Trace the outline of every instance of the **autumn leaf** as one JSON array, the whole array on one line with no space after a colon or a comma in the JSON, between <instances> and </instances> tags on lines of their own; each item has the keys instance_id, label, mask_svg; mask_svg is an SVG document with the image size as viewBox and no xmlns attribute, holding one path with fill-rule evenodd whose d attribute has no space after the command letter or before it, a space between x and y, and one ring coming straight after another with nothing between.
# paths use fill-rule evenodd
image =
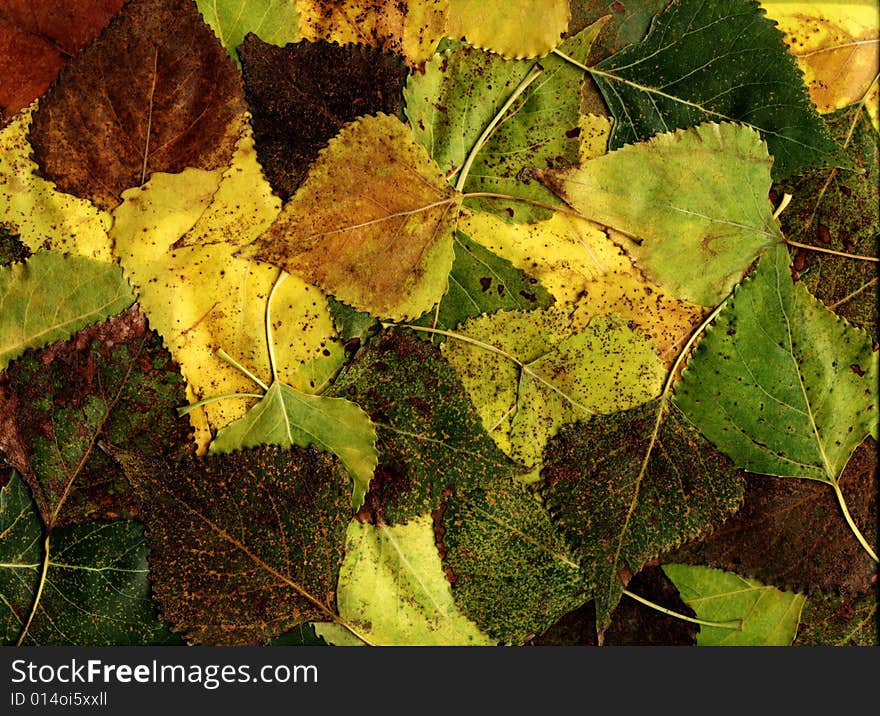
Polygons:
<instances>
[{"instance_id":1,"label":"autumn leaf","mask_svg":"<svg viewBox=\"0 0 880 716\"><path fill-rule=\"evenodd\" d=\"M808 598L801 615L801 620L794 643L795 646L878 646L877 619L878 604L875 592L869 591L857 597L817 596Z\"/></svg>"},{"instance_id":2,"label":"autumn leaf","mask_svg":"<svg viewBox=\"0 0 880 716\"><path fill-rule=\"evenodd\" d=\"M196 0L197 7L233 60L239 62L237 50L248 34L252 33L263 42L281 46L299 39L299 17L295 0Z\"/></svg>"},{"instance_id":3,"label":"autumn leaf","mask_svg":"<svg viewBox=\"0 0 880 716\"><path fill-rule=\"evenodd\" d=\"M104 32L67 65L52 88L42 97L29 134L43 176L55 182L61 190L90 200L107 211L119 204L123 190L142 185L153 172L178 172L187 167L214 169L227 165L240 132L245 110L240 75L191 0L129 0Z\"/></svg>"},{"instance_id":4,"label":"autumn leaf","mask_svg":"<svg viewBox=\"0 0 880 716\"><path fill-rule=\"evenodd\" d=\"M0 9L0 126L46 91L60 69L103 29L123 4L123 0L88 0L60 5L52 1L7 0Z\"/></svg>"},{"instance_id":5,"label":"autumn leaf","mask_svg":"<svg viewBox=\"0 0 880 716\"><path fill-rule=\"evenodd\" d=\"M492 484L524 470L506 457L486 433L457 376L430 342L420 340L407 331L394 330L378 335L374 342L358 352L353 363L342 372L325 395L345 397L359 405L375 424L378 436L379 465L370 486L365 509L387 524L400 524L439 507L444 491Z\"/></svg>"},{"instance_id":6,"label":"autumn leaf","mask_svg":"<svg viewBox=\"0 0 880 716\"><path fill-rule=\"evenodd\" d=\"M643 40L655 15L659 13L669 4L669 0L596 0L579 0L571 3L572 17L569 26L569 32L574 33L604 17L609 18L593 46L590 59L596 61L603 59L627 46Z\"/></svg>"},{"instance_id":7,"label":"autumn leaf","mask_svg":"<svg viewBox=\"0 0 880 716\"><path fill-rule=\"evenodd\" d=\"M253 117L254 135L259 160L273 189L285 201L299 188L320 151L345 125L358 117L381 112L392 115L402 114L402 88L405 75L404 68L394 56L364 45L337 45L324 42L302 42L276 47L251 34L240 47L246 98Z\"/></svg>"},{"instance_id":8,"label":"autumn leaf","mask_svg":"<svg viewBox=\"0 0 880 716\"><path fill-rule=\"evenodd\" d=\"M390 526L380 523L374 525L353 521L349 524L346 545L346 555L339 574L338 601L340 615L368 636L370 642L376 645L398 646L493 646L494 642L461 614L455 602L435 544L434 524L430 514L415 518L405 525ZM356 638L337 624L325 623L316 626L316 632L332 643L344 644Z\"/></svg>"},{"instance_id":9,"label":"autumn leaf","mask_svg":"<svg viewBox=\"0 0 880 716\"><path fill-rule=\"evenodd\" d=\"M564 614L581 605L588 597L585 576L565 540L554 527L547 511L527 488L513 480L498 480L493 486L477 490L456 489L442 512L444 563L451 569L454 595L461 610L491 635L505 644L522 644L535 634L543 631Z\"/></svg>"},{"instance_id":10,"label":"autumn leaf","mask_svg":"<svg viewBox=\"0 0 880 716\"><path fill-rule=\"evenodd\" d=\"M69 256L54 252L38 252L24 262L0 268L0 308L5 319L0 329L0 368L4 368L27 349L41 347L55 340L66 339L81 328L119 312L135 301L131 290L118 267L81 257Z\"/></svg>"},{"instance_id":11,"label":"autumn leaf","mask_svg":"<svg viewBox=\"0 0 880 716\"><path fill-rule=\"evenodd\" d=\"M571 13L568 0L542 0L535 2L528 0L514 0L503 3L489 3L478 0L449 0L446 34L450 37L463 39L473 46L499 53L508 58L526 58L545 55L559 43L568 26Z\"/></svg>"},{"instance_id":12,"label":"autumn leaf","mask_svg":"<svg viewBox=\"0 0 880 716\"><path fill-rule=\"evenodd\" d=\"M635 408L564 427L547 445L541 475L546 484L544 497L558 527L572 546L595 594L598 629L608 627L611 614L623 594L629 575L637 572L649 560L690 538L710 530L740 506L744 481L730 461L711 447L674 409L665 410L663 402L653 401Z\"/></svg>"},{"instance_id":13,"label":"autumn leaf","mask_svg":"<svg viewBox=\"0 0 880 716\"><path fill-rule=\"evenodd\" d=\"M552 193L523 173L526 168L572 164L577 161L579 146L579 90L583 80L583 72L552 54L538 62L528 60L508 61L497 55L461 45L435 56L425 67L425 72L410 74L405 91L406 113L415 137L459 191L499 193L547 203L557 202ZM475 197L468 201L468 206L523 221L549 218L549 210L517 201ZM562 47L576 58L585 59L599 26L593 26L565 42Z\"/></svg>"},{"instance_id":14,"label":"autumn leaf","mask_svg":"<svg viewBox=\"0 0 880 716\"><path fill-rule=\"evenodd\" d=\"M147 565L147 546L142 526L132 521L96 522L59 529L51 534L52 557L44 564L44 551L49 542L44 539L39 513L22 478L15 476L0 492L0 592L3 596L0 612L0 638L3 644L48 645L86 644L93 645L142 645L173 644L179 642L158 619L151 599Z\"/></svg>"},{"instance_id":15,"label":"autumn leaf","mask_svg":"<svg viewBox=\"0 0 880 716\"><path fill-rule=\"evenodd\" d=\"M663 570L676 585L684 601L693 608L700 619L718 622L742 620L742 629L734 629L703 625L696 639L699 646L788 646L793 642L806 598L802 595L790 592L783 592L754 580L745 579L736 574L708 568L670 564L663 566Z\"/></svg>"},{"instance_id":16,"label":"autumn leaf","mask_svg":"<svg viewBox=\"0 0 880 716\"><path fill-rule=\"evenodd\" d=\"M781 246L766 253L753 275L741 285L696 348L675 391L675 403L709 440L741 467L756 473L817 480L829 484L846 510L838 480L854 449L870 434L877 436L877 355L868 336L832 313L791 278L789 252Z\"/></svg>"},{"instance_id":17,"label":"autumn leaf","mask_svg":"<svg viewBox=\"0 0 880 716\"><path fill-rule=\"evenodd\" d=\"M669 290L674 296L708 306L717 304L740 281L754 259L766 247L783 240L768 200L772 160L757 132L740 125L711 123L673 133L660 134L649 141L623 148L570 169L537 171L537 176L585 217L631 236L637 241L627 249L649 278Z\"/></svg>"},{"instance_id":18,"label":"autumn leaf","mask_svg":"<svg viewBox=\"0 0 880 716\"><path fill-rule=\"evenodd\" d=\"M107 445L106 449L119 461L143 503L141 518L147 526L154 597L170 626L194 643L257 645L304 622L335 618L335 589L349 514L349 477L339 462L328 454L310 450L269 447L173 462L151 459Z\"/></svg>"},{"instance_id":19,"label":"autumn leaf","mask_svg":"<svg viewBox=\"0 0 880 716\"><path fill-rule=\"evenodd\" d=\"M695 541L664 557L664 561L708 566L736 572L782 589L814 594L818 592L859 591L869 589L876 574L876 565L854 539L845 521L837 517L838 507L834 496L824 485L812 480L799 480L747 474L744 502L738 512L706 537ZM870 439L856 450L841 475L839 484L853 519L872 544L876 543L877 489L876 471L877 453L876 443Z\"/></svg>"},{"instance_id":20,"label":"autumn leaf","mask_svg":"<svg viewBox=\"0 0 880 716\"><path fill-rule=\"evenodd\" d=\"M430 58L444 33L446 25L448 0L410 0L404 3L391 0L375 0L366 5L358 0L296 0L300 12L301 30L304 37L311 41L324 40L341 44L352 43L366 43L402 55L410 66L419 66Z\"/></svg>"},{"instance_id":21,"label":"autumn leaf","mask_svg":"<svg viewBox=\"0 0 880 716\"><path fill-rule=\"evenodd\" d=\"M137 516L137 510L124 475L110 458L96 448L98 440L106 440L151 454L172 454L192 450L189 423L177 417L176 407L184 400L184 388L180 375L157 335L148 329L145 317L134 307L117 316L79 332L70 340L21 357L8 368L0 396L0 448L30 486L31 493L47 528L90 520Z\"/></svg>"},{"instance_id":22,"label":"autumn leaf","mask_svg":"<svg viewBox=\"0 0 880 716\"><path fill-rule=\"evenodd\" d=\"M443 346L444 355L459 375L479 414L486 429L502 450L530 468L538 464L545 444L563 425L601 413L612 413L632 407L659 395L664 374L662 363L647 339L617 318L604 316L593 319L581 333L571 333L569 311L550 309L533 312L502 312L467 320Z\"/></svg>"},{"instance_id":23,"label":"autumn leaf","mask_svg":"<svg viewBox=\"0 0 880 716\"><path fill-rule=\"evenodd\" d=\"M112 222L108 212L98 209L89 201L59 191L54 183L39 176L37 164L33 160L28 134L32 118L32 108L28 108L17 115L0 133L0 213L4 217L3 222L16 231L25 245L32 251L51 250L83 256L101 261L111 261L111 247L107 233Z\"/></svg>"},{"instance_id":24,"label":"autumn leaf","mask_svg":"<svg viewBox=\"0 0 880 716\"><path fill-rule=\"evenodd\" d=\"M381 114L360 119L346 126L319 155L306 180L267 232L239 254L271 263L314 284L345 303L376 316L396 320L416 317L434 306L446 289L446 280L453 261L452 237L460 199L444 180L420 145L415 143L406 127L396 118Z\"/></svg>"},{"instance_id":25,"label":"autumn leaf","mask_svg":"<svg viewBox=\"0 0 880 716\"><path fill-rule=\"evenodd\" d=\"M653 19L649 33L641 43L630 45L589 69L615 118L611 139L611 149L649 138L656 133L691 127L704 122L740 122L760 132L774 158L773 177L778 180L815 166L835 161L836 149L805 93L801 74L782 40L783 35L763 13L755 0L719 0L711 3L692 0L676 0Z\"/></svg>"}]
</instances>

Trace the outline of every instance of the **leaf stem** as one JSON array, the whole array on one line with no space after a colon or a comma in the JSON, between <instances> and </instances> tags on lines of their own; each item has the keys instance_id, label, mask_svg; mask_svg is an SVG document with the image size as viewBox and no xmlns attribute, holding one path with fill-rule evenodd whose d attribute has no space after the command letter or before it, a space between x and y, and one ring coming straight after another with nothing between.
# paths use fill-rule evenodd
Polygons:
<instances>
[{"instance_id":1,"label":"leaf stem","mask_svg":"<svg viewBox=\"0 0 880 716\"><path fill-rule=\"evenodd\" d=\"M289 274L282 269L279 274L271 290L266 303L265 322L265 328L271 374L273 383L277 380L277 368L273 334L271 320L271 307L272 301L277 290Z\"/></svg>"},{"instance_id":2,"label":"leaf stem","mask_svg":"<svg viewBox=\"0 0 880 716\"><path fill-rule=\"evenodd\" d=\"M738 619L722 622L717 622L709 621L687 616L661 606L625 589L622 593L637 601L657 611L681 620L705 626L742 631L743 627L743 619Z\"/></svg>"},{"instance_id":3,"label":"leaf stem","mask_svg":"<svg viewBox=\"0 0 880 716\"><path fill-rule=\"evenodd\" d=\"M808 244L786 239L788 245L809 250L838 256L858 260L873 262L880 262L880 258L871 256L853 254Z\"/></svg>"},{"instance_id":4,"label":"leaf stem","mask_svg":"<svg viewBox=\"0 0 880 716\"><path fill-rule=\"evenodd\" d=\"M866 539L854 522L846 504L845 499L837 481L832 481L831 483L846 521L856 538L874 562L879 562L877 554L874 550L868 543Z\"/></svg>"},{"instance_id":5,"label":"leaf stem","mask_svg":"<svg viewBox=\"0 0 880 716\"><path fill-rule=\"evenodd\" d=\"M254 382L265 391L269 390L268 386L250 371L234 359L220 347L216 352L219 357L240 371Z\"/></svg>"},{"instance_id":6,"label":"leaf stem","mask_svg":"<svg viewBox=\"0 0 880 716\"><path fill-rule=\"evenodd\" d=\"M471 149L460 171L455 187L457 191L462 192L470 170L476 157L490 137L510 107L544 71L539 65L535 64L530 71L520 82L487 126Z\"/></svg>"},{"instance_id":7,"label":"leaf stem","mask_svg":"<svg viewBox=\"0 0 880 716\"><path fill-rule=\"evenodd\" d=\"M50 543L51 529L48 529L44 539L44 553L41 572L38 586L28 618L16 642L16 646L21 646L29 630L31 624L38 609L44 587L47 581L47 576L50 559Z\"/></svg>"},{"instance_id":8,"label":"leaf stem","mask_svg":"<svg viewBox=\"0 0 880 716\"><path fill-rule=\"evenodd\" d=\"M772 215L773 220L777 219L790 203L793 197L790 193L784 193L781 201L776 209Z\"/></svg>"},{"instance_id":9,"label":"leaf stem","mask_svg":"<svg viewBox=\"0 0 880 716\"><path fill-rule=\"evenodd\" d=\"M260 399L264 397L264 394L248 393L228 393L204 399L197 402L180 407L177 410L179 416L185 415L197 408L220 400L236 398L256 398Z\"/></svg>"}]
</instances>

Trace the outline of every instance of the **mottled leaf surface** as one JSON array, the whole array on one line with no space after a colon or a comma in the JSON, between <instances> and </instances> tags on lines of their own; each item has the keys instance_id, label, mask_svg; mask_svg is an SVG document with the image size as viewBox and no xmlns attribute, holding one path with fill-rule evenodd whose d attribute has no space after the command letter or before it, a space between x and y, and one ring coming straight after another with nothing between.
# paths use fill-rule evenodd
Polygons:
<instances>
[{"instance_id":1,"label":"mottled leaf surface","mask_svg":"<svg viewBox=\"0 0 880 716\"><path fill-rule=\"evenodd\" d=\"M97 448L97 441L104 440L149 454L172 454L191 450L189 421L177 417L176 407L185 401L183 384L178 370L155 332L148 329L144 315L133 308L116 317L83 330L67 342L54 344L37 353L28 353L9 367L0 394L0 447L28 483L45 525L52 527L100 518L130 517L138 513L126 479L114 461Z\"/></svg>"},{"instance_id":2,"label":"mottled leaf surface","mask_svg":"<svg viewBox=\"0 0 880 716\"><path fill-rule=\"evenodd\" d=\"M876 565L864 551L843 519L835 496L827 487L812 480L792 480L766 476L746 475L746 489L742 509L705 538L686 545L681 549L665 557L665 561L709 566L736 572L782 589L813 593L818 592L863 591L869 588L876 573ZM877 542L877 446L870 438L855 451L844 470L839 483L852 517L871 545Z\"/></svg>"},{"instance_id":3,"label":"mottled leaf surface","mask_svg":"<svg viewBox=\"0 0 880 716\"><path fill-rule=\"evenodd\" d=\"M66 339L81 328L121 311L135 301L130 288L118 267L82 257L70 256L55 252L38 252L22 263L16 263L0 268L0 310L4 319L0 331L0 368L4 368L27 349L43 346L55 340Z\"/></svg>"},{"instance_id":4,"label":"mottled leaf surface","mask_svg":"<svg viewBox=\"0 0 880 716\"><path fill-rule=\"evenodd\" d=\"M668 5L668 0L589 0L571 0L572 17L569 26L569 32L577 32L596 21L602 17L609 16L607 23L593 45L590 59L596 61L600 60L629 45L643 40L654 17Z\"/></svg>"},{"instance_id":5,"label":"mottled leaf surface","mask_svg":"<svg viewBox=\"0 0 880 716\"><path fill-rule=\"evenodd\" d=\"M775 180L833 160L837 151L804 89L802 76L782 40L784 35L763 13L755 0L720 0L716 2L676 0L654 19L646 39L616 52L590 70L615 119L610 142L613 149L658 134L707 122L740 122L760 131L774 159L773 174Z\"/></svg>"},{"instance_id":6,"label":"mottled leaf surface","mask_svg":"<svg viewBox=\"0 0 880 716\"><path fill-rule=\"evenodd\" d=\"M754 273L739 288L694 351L676 391L674 402L710 441L742 467L756 473L814 479L835 484L854 449L877 428L877 356L869 336L839 318L792 280L788 250L783 245L766 253Z\"/></svg>"},{"instance_id":7,"label":"mottled leaf surface","mask_svg":"<svg viewBox=\"0 0 880 716\"><path fill-rule=\"evenodd\" d=\"M834 113L826 118L832 137L842 145L854 169L828 169L811 171L773 186L778 197L787 192L794 198L780 217L783 231L788 238L806 244L853 254L877 256L877 238L880 233L880 195L878 191L878 135L862 105ZM817 299L852 323L870 332L877 340L878 297L876 264L798 248L793 263L802 282Z\"/></svg>"},{"instance_id":8,"label":"mottled leaf surface","mask_svg":"<svg viewBox=\"0 0 880 716\"><path fill-rule=\"evenodd\" d=\"M415 137L425 148L451 182L464 192L495 192L555 204L556 198L538 182L522 173L525 168L569 165L577 162L579 148L579 94L584 72L553 55L541 59L542 74L506 109L500 122L481 147L476 146L483 133L537 63L529 60L509 61L494 53L484 52L465 45L459 45L437 55L426 65L424 73L411 73L405 92L407 115ZM522 221L550 218L550 211L519 202L474 198L467 205ZM599 27L591 27L565 42L560 48L584 62ZM459 175L475 147L477 152L462 187Z\"/></svg>"},{"instance_id":9,"label":"mottled leaf surface","mask_svg":"<svg viewBox=\"0 0 880 716\"><path fill-rule=\"evenodd\" d=\"M379 112L395 115L402 113L402 90L405 74L402 64L390 54L365 45L338 45L322 41L312 42L303 41L277 48L265 38L250 35L239 48L247 102L252 115L258 158L274 191L285 200L292 196L304 180L319 152L345 125L358 117Z\"/></svg>"},{"instance_id":10,"label":"mottled leaf surface","mask_svg":"<svg viewBox=\"0 0 880 716\"><path fill-rule=\"evenodd\" d=\"M712 448L675 410L668 409L657 429L658 400L638 407L563 428L547 447L541 474L546 483L545 498L558 527L574 548L595 593L599 628L604 630L631 574L639 571L646 561L677 545L716 526L741 504L744 481L731 462Z\"/></svg>"},{"instance_id":11,"label":"mottled leaf surface","mask_svg":"<svg viewBox=\"0 0 880 716\"><path fill-rule=\"evenodd\" d=\"M252 33L264 42L282 46L286 43L299 40L299 15L295 0L196 0L197 5L205 20L211 27L234 61L239 62L239 55L236 51L248 34Z\"/></svg>"},{"instance_id":12,"label":"mottled leaf surface","mask_svg":"<svg viewBox=\"0 0 880 716\"><path fill-rule=\"evenodd\" d=\"M152 460L108 446L143 501L141 518L146 525L154 596L166 620L192 642L221 645L260 644L305 622L335 617L335 590L349 516L350 484L346 471L334 457L311 449L267 447L204 458L190 458L176 463Z\"/></svg>"},{"instance_id":13,"label":"mottled leaf surface","mask_svg":"<svg viewBox=\"0 0 880 716\"><path fill-rule=\"evenodd\" d=\"M635 262L644 270L647 276L680 298L709 306L717 304L741 279L761 250L783 240L768 200L772 159L758 133L742 125L706 123L683 131L661 134L646 142L624 147L574 168L536 172L543 182L584 216L635 238L637 243L627 247Z\"/></svg>"},{"instance_id":14,"label":"mottled leaf surface","mask_svg":"<svg viewBox=\"0 0 880 716\"><path fill-rule=\"evenodd\" d=\"M435 544L434 524L430 514L415 518L405 525L390 526L381 523L373 525L354 521L348 527L345 559L339 572L338 603L340 615L366 635L372 644L390 646L493 646L494 642L461 613L455 602ZM329 636L327 627L340 631L338 624L321 625L325 639Z\"/></svg>"},{"instance_id":15,"label":"mottled leaf surface","mask_svg":"<svg viewBox=\"0 0 880 716\"><path fill-rule=\"evenodd\" d=\"M476 490L458 490L449 498L442 516L444 563L450 568L454 595L461 609L493 637L506 644L521 644L537 633L541 633L564 614L579 606L589 598L585 577L571 549L555 528L546 509L530 490L517 482L509 479L497 481L494 486Z\"/></svg>"},{"instance_id":16,"label":"mottled leaf surface","mask_svg":"<svg viewBox=\"0 0 880 716\"><path fill-rule=\"evenodd\" d=\"M734 573L703 567L670 564L663 566L664 573L677 585L682 598L695 612L699 619L720 622L742 620L742 630L708 626L701 626L697 639L697 646L790 646L795 636L806 596L791 592L784 592L755 580L746 579Z\"/></svg>"},{"instance_id":17,"label":"mottled leaf surface","mask_svg":"<svg viewBox=\"0 0 880 716\"><path fill-rule=\"evenodd\" d=\"M445 490L490 485L522 470L502 453L485 431L458 378L433 345L407 332L394 331L381 334L373 343L359 351L353 364L341 374L327 394L347 397L362 407L376 426L378 437L379 463L367 497L366 508L388 524L397 524L440 507Z\"/></svg>"},{"instance_id":18,"label":"mottled leaf surface","mask_svg":"<svg viewBox=\"0 0 880 716\"><path fill-rule=\"evenodd\" d=\"M51 555L42 578L45 543L39 513L22 478L15 475L0 493L0 590L3 596L0 612L0 639L5 646L20 643L27 645L154 645L180 643L158 619L155 607L151 601L147 562L148 549L141 525L131 521L97 522L60 529L52 533L50 543ZM31 609L39 589L41 599L31 617Z\"/></svg>"},{"instance_id":19,"label":"mottled leaf surface","mask_svg":"<svg viewBox=\"0 0 880 716\"><path fill-rule=\"evenodd\" d=\"M123 4L123 0L81 0L77 2L60 4L51 0L6 0L0 10L0 125L45 92L61 68L83 47L99 33Z\"/></svg>"},{"instance_id":20,"label":"mottled leaf surface","mask_svg":"<svg viewBox=\"0 0 880 716\"><path fill-rule=\"evenodd\" d=\"M794 645L799 646L880 646L878 639L878 598L875 589L856 597L820 596L810 596L801 614L801 619Z\"/></svg>"},{"instance_id":21,"label":"mottled leaf surface","mask_svg":"<svg viewBox=\"0 0 880 716\"><path fill-rule=\"evenodd\" d=\"M415 142L406 126L395 117L381 114L351 122L330 142L313 165L306 180L266 233L239 254L271 263L314 284L349 305L382 318L402 319L415 317L434 306L446 290L446 279L453 262L452 240L460 199L444 180L423 148Z\"/></svg>"},{"instance_id":22,"label":"mottled leaf surface","mask_svg":"<svg viewBox=\"0 0 880 716\"><path fill-rule=\"evenodd\" d=\"M44 98L35 114L30 136L43 176L56 182L60 190L88 199L106 210L119 205L124 189L142 185L153 172L178 172L187 167L214 169L228 164L242 125L245 109L241 78L228 55L191 0L129 0L98 39L72 59Z\"/></svg>"}]
</instances>

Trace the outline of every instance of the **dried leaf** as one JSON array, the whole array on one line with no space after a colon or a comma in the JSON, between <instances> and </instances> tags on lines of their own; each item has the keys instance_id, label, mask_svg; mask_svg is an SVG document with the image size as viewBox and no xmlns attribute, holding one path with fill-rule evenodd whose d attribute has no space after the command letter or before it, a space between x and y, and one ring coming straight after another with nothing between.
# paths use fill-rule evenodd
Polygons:
<instances>
[{"instance_id":1,"label":"dried leaf","mask_svg":"<svg viewBox=\"0 0 880 716\"><path fill-rule=\"evenodd\" d=\"M245 109L240 75L191 0L129 0L100 37L70 62L41 102L29 134L43 176L55 182L60 190L88 199L107 211L119 204L123 190L142 185L153 172L178 172L187 167L214 169L227 165L240 132Z\"/></svg>"},{"instance_id":2,"label":"dried leaf","mask_svg":"<svg viewBox=\"0 0 880 716\"><path fill-rule=\"evenodd\" d=\"M794 643L795 646L880 646L878 642L877 619L878 603L875 591L870 591L858 597L815 596L808 598L801 615L801 620Z\"/></svg>"}]
</instances>

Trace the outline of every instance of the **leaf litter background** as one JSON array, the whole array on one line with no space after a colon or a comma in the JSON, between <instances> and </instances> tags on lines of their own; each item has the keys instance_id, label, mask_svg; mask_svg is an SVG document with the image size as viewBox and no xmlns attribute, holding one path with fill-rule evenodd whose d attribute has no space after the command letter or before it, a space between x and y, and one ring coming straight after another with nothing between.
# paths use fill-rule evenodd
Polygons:
<instances>
[{"instance_id":1,"label":"leaf litter background","mask_svg":"<svg viewBox=\"0 0 880 716\"><path fill-rule=\"evenodd\" d=\"M10 0L0 10L0 627L6 644L752 644L876 645L877 277L877 194L877 4L672 0L481 3L416 0L407 3L305 0L92 0L68 7Z\"/></svg>"}]
</instances>

